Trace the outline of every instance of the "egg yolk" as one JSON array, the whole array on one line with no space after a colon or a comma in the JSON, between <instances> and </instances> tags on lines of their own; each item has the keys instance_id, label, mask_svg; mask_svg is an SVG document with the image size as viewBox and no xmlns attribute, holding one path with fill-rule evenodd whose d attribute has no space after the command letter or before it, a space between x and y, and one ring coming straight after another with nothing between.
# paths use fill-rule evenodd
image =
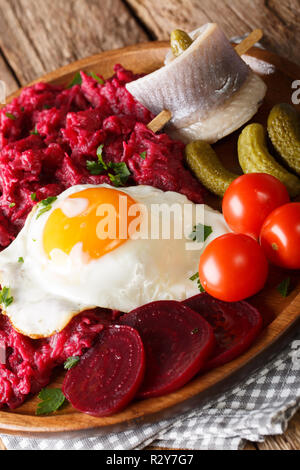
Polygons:
<instances>
[{"instance_id":1,"label":"egg yolk","mask_svg":"<svg viewBox=\"0 0 300 470\"><path fill-rule=\"evenodd\" d=\"M50 260L52 250L58 249L69 255L75 245L82 242L82 249L89 259L97 259L120 246L129 238L128 229L130 222L133 218L128 215L129 208L137 202L128 195L118 190L107 188L90 188L70 195L63 201L59 208L55 209L49 216L44 228L43 235L43 247Z\"/></svg>"}]
</instances>

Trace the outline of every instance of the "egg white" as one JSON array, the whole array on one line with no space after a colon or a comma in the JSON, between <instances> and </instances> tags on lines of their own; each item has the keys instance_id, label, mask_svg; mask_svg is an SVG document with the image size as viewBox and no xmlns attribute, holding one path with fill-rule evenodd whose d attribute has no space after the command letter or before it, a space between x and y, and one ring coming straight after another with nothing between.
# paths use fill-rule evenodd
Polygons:
<instances>
[{"instance_id":1,"label":"egg white","mask_svg":"<svg viewBox=\"0 0 300 470\"><path fill-rule=\"evenodd\" d=\"M4 309L15 329L28 336L35 338L49 336L63 329L74 316L82 311L96 306L127 312L149 302L159 300L182 300L199 293L197 283L189 279L198 269L200 251L186 250L186 239L130 239L112 251L95 260L87 261L79 243L68 256L59 250L53 253L53 260L49 260L43 248L43 231L48 218L56 208L61 207L69 195L97 186L89 185L78 185L70 188L59 195L49 211L37 218L38 206L30 213L23 228L11 245L0 254L0 282L2 286L10 287L14 302ZM173 192L164 192L153 187L142 185L118 189L132 197L138 203L143 203L150 210L150 204L193 204L184 195ZM202 249L215 238L230 231L222 215L207 206L203 206L204 210L201 220L186 221L185 232L191 233L194 225L201 223L211 226L213 231L206 240ZM74 207L67 205L63 208L74 216ZM85 208L84 200L80 200L79 207ZM102 187L117 189L107 185L98 185ZM17 262L20 257L24 259L23 263Z\"/></svg>"}]
</instances>

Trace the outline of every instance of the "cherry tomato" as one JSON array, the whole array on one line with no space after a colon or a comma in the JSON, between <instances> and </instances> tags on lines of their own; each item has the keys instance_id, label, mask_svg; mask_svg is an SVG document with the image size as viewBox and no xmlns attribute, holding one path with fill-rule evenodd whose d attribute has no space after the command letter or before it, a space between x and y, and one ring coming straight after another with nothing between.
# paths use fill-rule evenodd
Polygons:
<instances>
[{"instance_id":1,"label":"cherry tomato","mask_svg":"<svg viewBox=\"0 0 300 470\"><path fill-rule=\"evenodd\" d=\"M232 182L225 193L222 204L223 214L227 223L232 230L237 233L243 233L258 239L262 225L267 216L276 208L290 201L287 189L278 179L270 175L262 173L253 173L240 176Z\"/></svg>"},{"instance_id":2,"label":"cherry tomato","mask_svg":"<svg viewBox=\"0 0 300 470\"><path fill-rule=\"evenodd\" d=\"M258 243L249 236L242 234L229 233L219 237L212 241L206 248L200 258L199 269L199 278L202 285L206 292L216 298L225 301L231 302L241 300L253 295L263 288L267 278L268 272L268 262L262 249Z\"/></svg>"},{"instance_id":3,"label":"cherry tomato","mask_svg":"<svg viewBox=\"0 0 300 470\"><path fill-rule=\"evenodd\" d=\"M295 202L284 205L276 209L268 216L263 225L260 236L260 243L268 258L273 264L289 269L300 269L300 203Z\"/></svg>"}]
</instances>

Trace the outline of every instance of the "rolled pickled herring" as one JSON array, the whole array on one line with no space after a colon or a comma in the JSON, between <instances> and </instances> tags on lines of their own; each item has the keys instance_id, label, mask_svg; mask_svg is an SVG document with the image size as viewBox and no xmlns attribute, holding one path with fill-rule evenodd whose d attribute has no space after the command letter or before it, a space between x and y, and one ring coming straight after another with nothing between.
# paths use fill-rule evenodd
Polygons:
<instances>
[{"instance_id":1,"label":"rolled pickled herring","mask_svg":"<svg viewBox=\"0 0 300 470\"><path fill-rule=\"evenodd\" d=\"M171 52L167 54L166 65L156 71L126 85L129 92L153 113L157 114L165 108L172 112L172 118L165 130L173 136L179 138L185 142L198 139L212 143L234 131L250 119L256 112L266 92L266 84L256 75L251 70L235 51L220 28L215 23L209 23L190 34L193 41L191 45L176 58Z\"/></svg>"}]
</instances>

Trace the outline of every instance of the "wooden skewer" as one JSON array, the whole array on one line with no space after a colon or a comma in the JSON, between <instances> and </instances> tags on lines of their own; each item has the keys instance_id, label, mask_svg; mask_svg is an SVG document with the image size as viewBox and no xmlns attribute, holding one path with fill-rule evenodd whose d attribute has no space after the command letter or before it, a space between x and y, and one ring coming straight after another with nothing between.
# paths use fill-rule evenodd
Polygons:
<instances>
[{"instance_id":1,"label":"wooden skewer","mask_svg":"<svg viewBox=\"0 0 300 470\"><path fill-rule=\"evenodd\" d=\"M246 53L249 49L255 45L255 43L259 41L263 36L263 31L260 29L255 29L239 44L235 47L235 51L241 56Z\"/></svg>"},{"instance_id":2,"label":"wooden skewer","mask_svg":"<svg viewBox=\"0 0 300 470\"><path fill-rule=\"evenodd\" d=\"M255 29L239 44L235 47L235 51L241 56L247 52L257 42L263 37L263 31L260 29ZM146 126L155 133L159 131L171 120L172 116L171 112L168 110L163 110Z\"/></svg>"},{"instance_id":3,"label":"wooden skewer","mask_svg":"<svg viewBox=\"0 0 300 470\"><path fill-rule=\"evenodd\" d=\"M172 116L171 112L167 110L162 110L147 126L147 128L151 130L155 133L162 129L166 123L170 120Z\"/></svg>"}]
</instances>

